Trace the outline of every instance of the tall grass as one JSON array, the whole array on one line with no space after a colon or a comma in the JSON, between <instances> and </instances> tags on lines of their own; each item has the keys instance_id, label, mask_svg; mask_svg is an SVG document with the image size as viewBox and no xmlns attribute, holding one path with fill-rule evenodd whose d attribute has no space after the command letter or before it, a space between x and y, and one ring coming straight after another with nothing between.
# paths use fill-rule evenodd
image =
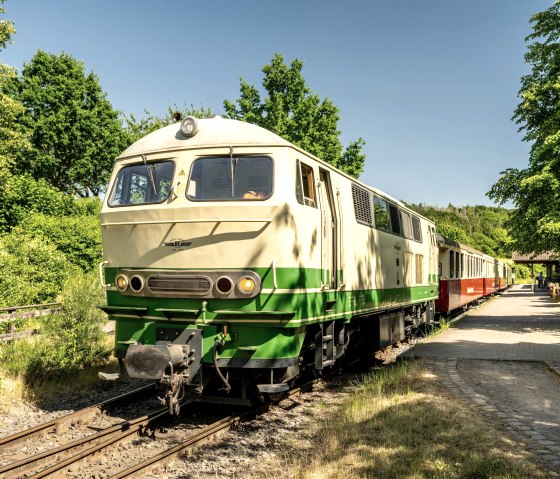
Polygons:
<instances>
[{"instance_id":1,"label":"tall grass","mask_svg":"<svg viewBox=\"0 0 560 479\"><path fill-rule=\"evenodd\" d=\"M418 362L402 362L393 367L367 375L354 388L353 392L341 406L321 410L319 420L306 437L287 443L278 462L268 465L260 477L273 478L310 479L345 478L349 479L374 478L378 479L419 478L441 479L480 478L513 479L550 477L538 465L529 454L525 453L492 424L473 413L472 409L452 398L438 392L432 378Z\"/></svg>"}]
</instances>

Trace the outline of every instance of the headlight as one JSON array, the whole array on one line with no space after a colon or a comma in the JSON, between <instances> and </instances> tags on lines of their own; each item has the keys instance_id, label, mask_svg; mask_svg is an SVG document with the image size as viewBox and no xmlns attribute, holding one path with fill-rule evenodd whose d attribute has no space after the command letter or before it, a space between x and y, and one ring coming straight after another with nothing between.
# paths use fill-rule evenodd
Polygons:
<instances>
[{"instance_id":1,"label":"headlight","mask_svg":"<svg viewBox=\"0 0 560 479\"><path fill-rule=\"evenodd\" d=\"M253 278L246 276L242 276L239 281L237 285L240 292L247 295L251 294L254 292L256 284L255 285L255 281Z\"/></svg>"},{"instance_id":2,"label":"headlight","mask_svg":"<svg viewBox=\"0 0 560 479\"><path fill-rule=\"evenodd\" d=\"M122 292L126 291L128 287L129 283L127 276L126 276L122 274L118 274L116 278L116 285L118 289Z\"/></svg>"},{"instance_id":3,"label":"headlight","mask_svg":"<svg viewBox=\"0 0 560 479\"><path fill-rule=\"evenodd\" d=\"M181 130L184 135L188 137L192 137L193 136L197 133L198 129L198 122L196 118L191 116L188 116L182 121L181 126Z\"/></svg>"}]
</instances>

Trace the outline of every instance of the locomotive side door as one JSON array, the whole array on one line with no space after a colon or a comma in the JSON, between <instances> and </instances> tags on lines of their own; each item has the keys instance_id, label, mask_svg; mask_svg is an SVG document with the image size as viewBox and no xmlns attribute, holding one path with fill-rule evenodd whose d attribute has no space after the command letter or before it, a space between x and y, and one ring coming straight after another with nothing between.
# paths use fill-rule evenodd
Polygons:
<instances>
[{"instance_id":1,"label":"locomotive side door","mask_svg":"<svg viewBox=\"0 0 560 479\"><path fill-rule=\"evenodd\" d=\"M322 286L323 289L336 289L338 285L337 263L338 251L337 252L338 223L332 186L329 173L327 170L320 169L320 175L318 184L319 188L319 197L321 216L321 252Z\"/></svg>"}]
</instances>

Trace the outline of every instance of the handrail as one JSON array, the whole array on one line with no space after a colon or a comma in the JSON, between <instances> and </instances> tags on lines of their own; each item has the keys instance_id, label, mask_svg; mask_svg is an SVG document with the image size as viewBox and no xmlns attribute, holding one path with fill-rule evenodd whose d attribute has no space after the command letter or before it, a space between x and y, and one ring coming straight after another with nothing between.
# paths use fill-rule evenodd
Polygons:
<instances>
[{"instance_id":1,"label":"handrail","mask_svg":"<svg viewBox=\"0 0 560 479\"><path fill-rule=\"evenodd\" d=\"M340 219L339 224L339 250L340 262L339 264L341 272L341 282L339 286L339 290L343 288L345 283L345 277L344 249L344 221L342 203L341 194L339 189L337 187L337 194L336 192L338 202Z\"/></svg>"},{"instance_id":2,"label":"handrail","mask_svg":"<svg viewBox=\"0 0 560 479\"><path fill-rule=\"evenodd\" d=\"M273 285L275 290L278 289L277 279L276 262L276 258L274 258L272 263L273 275Z\"/></svg>"},{"instance_id":3,"label":"handrail","mask_svg":"<svg viewBox=\"0 0 560 479\"><path fill-rule=\"evenodd\" d=\"M103 269L104 265L108 264L109 262L105 260L106 261L99 262L98 266L99 274L99 278L101 286L105 289L109 286L111 286L109 284L105 284L104 280Z\"/></svg>"},{"instance_id":4,"label":"handrail","mask_svg":"<svg viewBox=\"0 0 560 479\"><path fill-rule=\"evenodd\" d=\"M261 219L251 218L243 218L221 219L217 219L206 219L184 220L165 220L143 221L133 221L109 223L102 223L101 226L104 227L110 226L137 225L164 224L187 223L187 224L194 223L215 223L244 222L267 223L271 223L273 219L265 218Z\"/></svg>"}]
</instances>

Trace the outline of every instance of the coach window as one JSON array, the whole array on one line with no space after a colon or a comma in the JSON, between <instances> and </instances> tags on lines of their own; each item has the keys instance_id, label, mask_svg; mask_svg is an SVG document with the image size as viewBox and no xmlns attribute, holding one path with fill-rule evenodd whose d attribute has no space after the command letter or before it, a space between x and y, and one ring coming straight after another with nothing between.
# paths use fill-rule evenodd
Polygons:
<instances>
[{"instance_id":1,"label":"coach window","mask_svg":"<svg viewBox=\"0 0 560 479\"><path fill-rule=\"evenodd\" d=\"M376 228L387 232L391 232L390 221L389 208L387 202L383 199L373 194L374 221Z\"/></svg>"},{"instance_id":2,"label":"coach window","mask_svg":"<svg viewBox=\"0 0 560 479\"><path fill-rule=\"evenodd\" d=\"M450 278L454 278L455 276L454 257L455 255L454 251L450 251L450 267L449 276Z\"/></svg>"},{"instance_id":3,"label":"coach window","mask_svg":"<svg viewBox=\"0 0 560 479\"><path fill-rule=\"evenodd\" d=\"M410 214L408 212L401 210L400 212L402 229L402 233L404 237L408 239L413 239L411 220Z\"/></svg>"},{"instance_id":4,"label":"coach window","mask_svg":"<svg viewBox=\"0 0 560 479\"><path fill-rule=\"evenodd\" d=\"M412 222L413 236L415 241L421 242L422 240L422 234L421 229L420 220L417 216L412 216Z\"/></svg>"},{"instance_id":5,"label":"coach window","mask_svg":"<svg viewBox=\"0 0 560 479\"><path fill-rule=\"evenodd\" d=\"M262 156L232 157L210 157L197 159L192 166L187 187L187 197L194 201L215 201L244 200L249 201L264 200L272 196L273 174L273 166L271 158Z\"/></svg>"},{"instance_id":6,"label":"coach window","mask_svg":"<svg viewBox=\"0 0 560 479\"><path fill-rule=\"evenodd\" d=\"M315 183L314 180L313 169L309 166L297 160L297 167L296 190L296 197L298 202L307 206L316 207Z\"/></svg>"}]
</instances>

